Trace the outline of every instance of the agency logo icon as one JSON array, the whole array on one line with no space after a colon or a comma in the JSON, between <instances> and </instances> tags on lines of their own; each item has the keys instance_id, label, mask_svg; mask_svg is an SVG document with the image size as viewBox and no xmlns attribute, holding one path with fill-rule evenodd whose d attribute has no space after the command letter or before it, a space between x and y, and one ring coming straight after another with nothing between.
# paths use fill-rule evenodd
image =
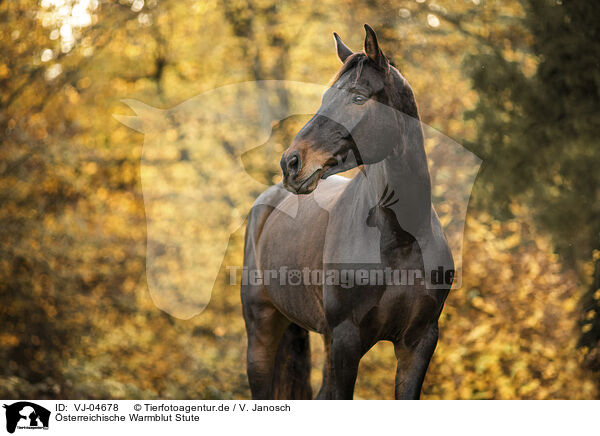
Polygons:
<instances>
[{"instance_id":1,"label":"agency logo icon","mask_svg":"<svg viewBox=\"0 0 600 436\"><path fill-rule=\"evenodd\" d=\"M14 433L16 429L42 429L47 430L49 426L49 421L51 412L43 407L31 402L22 401L7 405L2 405L6 410L6 428L9 433Z\"/></svg>"}]
</instances>

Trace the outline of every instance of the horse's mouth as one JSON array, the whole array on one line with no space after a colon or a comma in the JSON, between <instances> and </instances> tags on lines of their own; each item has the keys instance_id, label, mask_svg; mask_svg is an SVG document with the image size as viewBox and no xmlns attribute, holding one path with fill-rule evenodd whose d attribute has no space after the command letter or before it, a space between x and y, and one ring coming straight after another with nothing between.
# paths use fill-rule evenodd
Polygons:
<instances>
[{"instance_id":1,"label":"horse's mouth","mask_svg":"<svg viewBox=\"0 0 600 436\"><path fill-rule=\"evenodd\" d=\"M297 195L308 194L315 190L321 177L321 173L323 172L323 168L318 168L307 178L298 185L296 186L284 180L283 185L287 190Z\"/></svg>"},{"instance_id":2,"label":"horse's mouth","mask_svg":"<svg viewBox=\"0 0 600 436\"><path fill-rule=\"evenodd\" d=\"M321 174L321 179L325 179L330 176L344 171L343 165L341 165L335 164L337 165L325 166Z\"/></svg>"},{"instance_id":3,"label":"horse's mouth","mask_svg":"<svg viewBox=\"0 0 600 436\"><path fill-rule=\"evenodd\" d=\"M291 181L284 179L283 184L284 188L293 193L298 195L303 194L308 194L315 190L320 180L335 174L346 171L355 167L359 164L353 151L350 151L343 154L338 154L328 159L322 166L318 168L307 178L298 184L297 180Z\"/></svg>"},{"instance_id":4,"label":"horse's mouth","mask_svg":"<svg viewBox=\"0 0 600 436\"><path fill-rule=\"evenodd\" d=\"M338 154L334 157L330 158L323 166L323 170L321 174L321 179L325 179L330 176L335 174L349 170L358 166L363 163L359 160L361 159L356 159L354 151L350 150L343 155Z\"/></svg>"}]
</instances>

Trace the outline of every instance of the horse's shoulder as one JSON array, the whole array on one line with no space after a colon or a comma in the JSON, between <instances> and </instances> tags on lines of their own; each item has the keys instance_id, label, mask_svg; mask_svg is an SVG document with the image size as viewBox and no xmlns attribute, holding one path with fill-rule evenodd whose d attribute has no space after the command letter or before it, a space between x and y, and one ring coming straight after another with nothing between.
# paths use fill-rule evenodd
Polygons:
<instances>
[{"instance_id":1,"label":"horse's shoulder","mask_svg":"<svg viewBox=\"0 0 600 436\"><path fill-rule=\"evenodd\" d=\"M351 180L342 176L334 175L328 177L317 185L317 189L314 190L312 195L316 203L323 209L324 209L330 213L337 200L346 189Z\"/></svg>"},{"instance_id":2,"label":"horse's shoulder","mask_svg":"<svg viewBox=\"0 0 600 436\"><path fill-rule=\"evenodd\" d=\"M281 183L279 183L269 187L258 196L253 205L253 208L259 205L266 205L271 206L274 208L276 207L290 195L293 195L284 188Z\"/></svg>"},{"instance_id":3,"label":"horse's shoulder","mask_svg":"<svg viewBox=\"0 0 600 436\"><path fill-rule=\"evenodd\" d=\"M295 217L300 207L306 212L314 209L314 211L324 209L329 211L340 193L342 193L350 180L344 177L334 175L320 182L316 189L312 194L299 196L291 193L284 188L281 183L273 185L268 188L260 194L253 204L251 214L259 213L262 216L265 210L262 206L266 206L284 213L291 217ZM272 215L268 211L266 215Z\"/></svg>"}]
</instances>

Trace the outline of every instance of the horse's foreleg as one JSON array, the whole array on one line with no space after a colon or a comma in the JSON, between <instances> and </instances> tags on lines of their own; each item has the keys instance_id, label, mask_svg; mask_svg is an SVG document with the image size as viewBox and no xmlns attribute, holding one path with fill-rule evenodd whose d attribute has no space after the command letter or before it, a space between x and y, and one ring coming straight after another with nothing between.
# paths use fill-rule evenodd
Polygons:
<instances>
[{"instance_id":1,"label":"horse's foreleg","mask_svg":"<svg viewBox=\"0 0 600 436\"><path fill-rule=\"evenodd\" d=\"M316 398L320 400L332 399L333 392L332 383L333 378L331 360L330 356L331 344L331 338L327 335L323 335L324 351L325 357L324 359L322 379L322 385Z\"/></svg>"},{"instance_id":2,"label":"horse's foreleg","mask_svg":"<svg viewBox=\"0 0 600 436\"><path fill-rule=\"evenodd\" d=\"M357 375L360 358L362 357L360 335L358 327L347 320L343 322L334 328L332 333L331 356L331 361L333 372L333 377L334 399L352 399Z\"/></svg>"},{"instance_id":3,"label":"horse's foreleg","mask_svg":"<svg viewBox=\"0 0 600 436\"><path fill-rule=\"evenodd\" d=\"M397 369L395 381L395 399L419 399L426 372L438 340L438 328L436 322L424 328L420 335L414 339L415 341L407 345L404 340L398 341L395 345L395 351L397 359Z\"/></svg>"},{"instance_id":4,"label":"horse's foreleg","mask_svg":"<svg viewBox=\"0 0 600 436\"><path fill-rule=\"evenodd\" d=\"M275 358L282 335L290 322L270 304L261 304L255 302L251 304L244 304L244 315L248 338L247 363L247 370L250 387L253 399L272 399L273 395L272 387Z\"/></svg>"},{"instance_id":5,"label":"horse's foreleg","mask_svg":"<svg viewBox=\"0 0 600 436\"><path fill-rule=\"evenodd\" d=\"M273 399L283 400L312 399L312 388L310 382L311 363L310 340L308 331L297 325L292 322L286 329L278 346L277 352L275 357L272 390L272 395Z\"/></svg>"}]
</instances>

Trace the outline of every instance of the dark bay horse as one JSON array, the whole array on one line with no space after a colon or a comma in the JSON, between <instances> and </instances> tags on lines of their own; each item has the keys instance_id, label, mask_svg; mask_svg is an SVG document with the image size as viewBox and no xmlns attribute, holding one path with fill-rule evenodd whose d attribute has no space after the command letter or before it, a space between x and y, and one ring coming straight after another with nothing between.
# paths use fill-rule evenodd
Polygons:
<instances>
[{"instance_id":1,"label":"dark bay horse","mask_svg":"<svg viewBox=\"0 0 600 436\"><path fill-rule=\"evenodd\" d=\"M380 49L375 32L367 24L364 52L353 53L334 33L338 55L343 64L323 98L321 107L300 131L282 157L283 182L270 188L259 197L249 216L246 233L244 266L261 279L243 283L241 293L248 338L247 368L252 397L256 399L311 399L309 330L323 335L326 353L322 386L316 398L331 399L352 399L360 359L377 341L386 340L394 344L397 361L395 395L396 399L418 399L426 372L438 340L438 319L452 283L454 268L450 251L431 201L431 185L419 115L411 87ZM361 169L352 180L333 174L357 167Z\"/></svg>"}]
</instances>

